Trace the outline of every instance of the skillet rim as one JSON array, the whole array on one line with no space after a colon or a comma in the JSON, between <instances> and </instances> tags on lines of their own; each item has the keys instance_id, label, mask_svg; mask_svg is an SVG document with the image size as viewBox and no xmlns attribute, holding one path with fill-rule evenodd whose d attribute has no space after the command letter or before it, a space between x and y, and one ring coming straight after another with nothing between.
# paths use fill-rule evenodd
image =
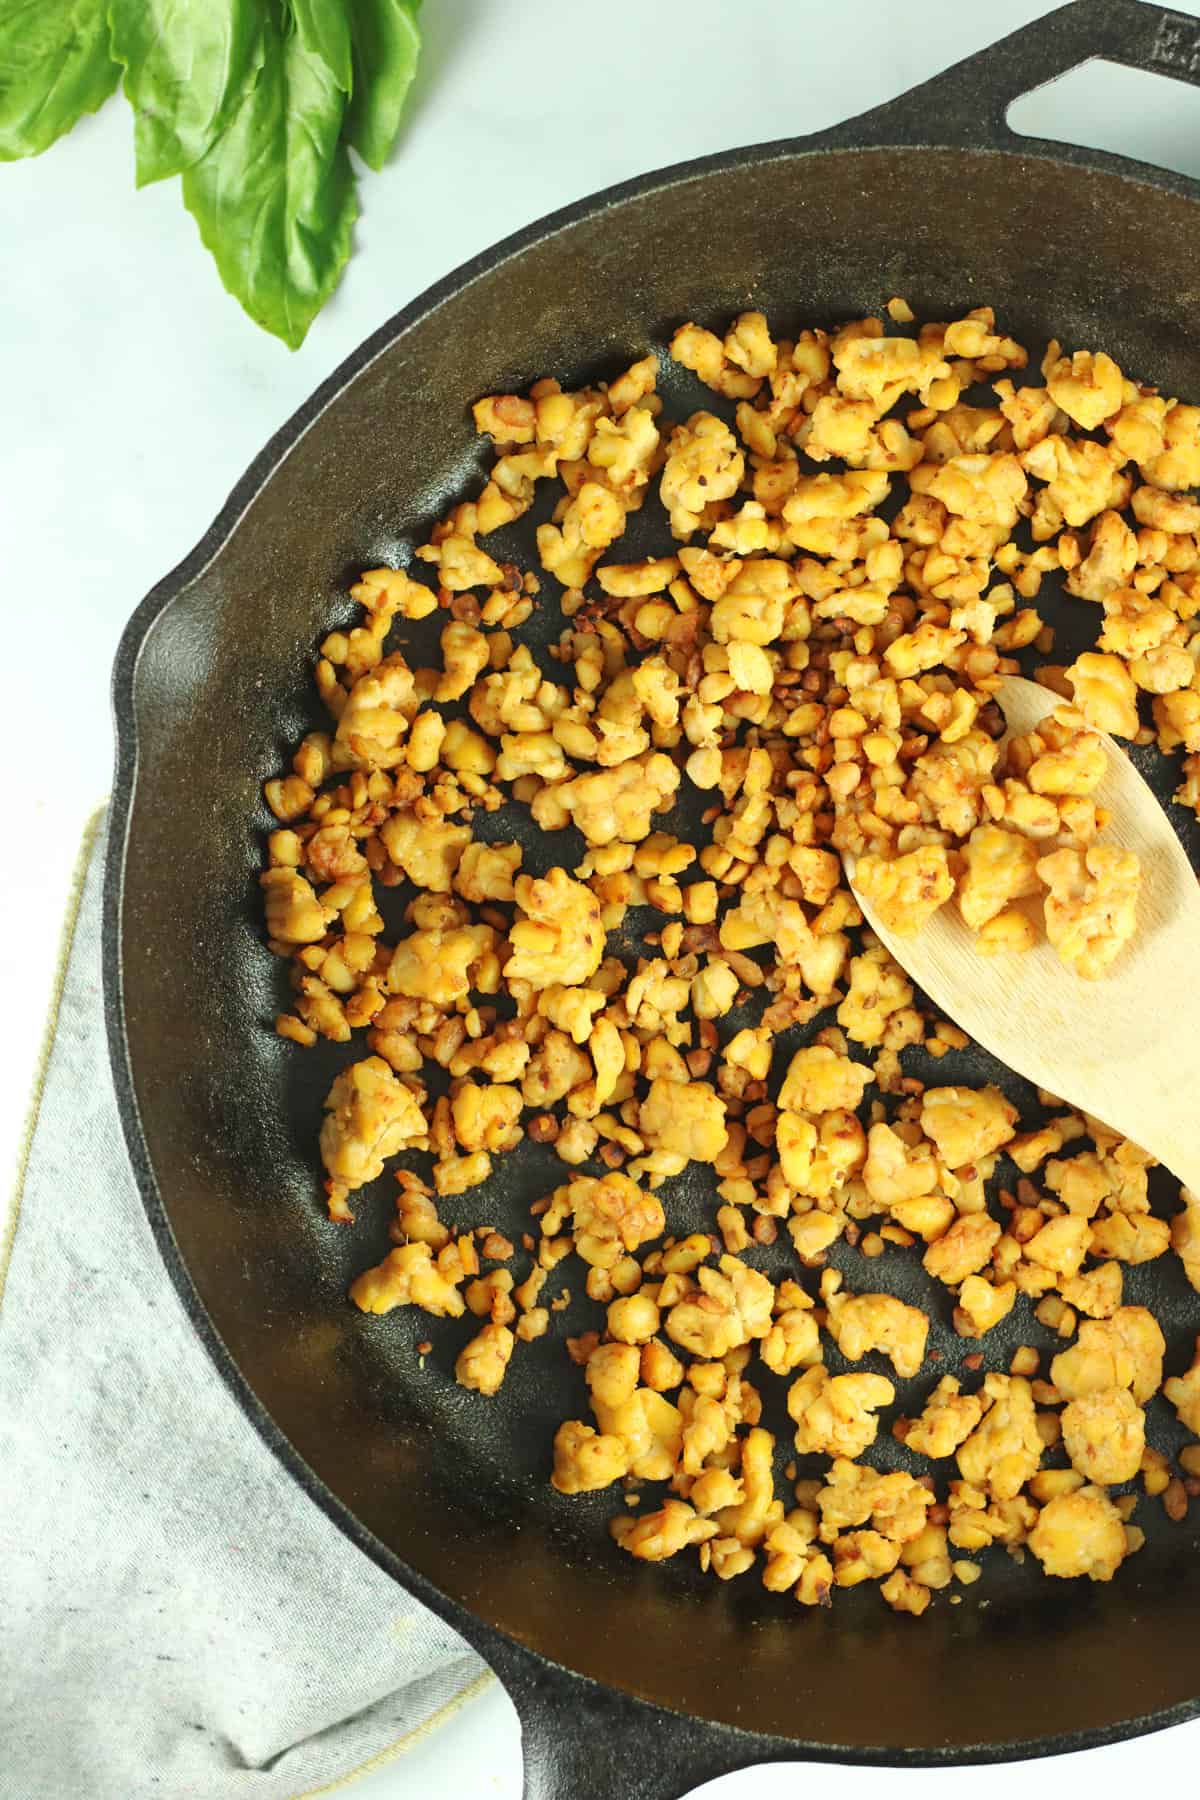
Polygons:
<instances>
[{"instance_id":1,"label":"skillet rim","mask_svg":"<svg viewBox=\"0 0 1200 1800\"><path fill-rule=\"evenodd\" d=\"M559 232L638 199L730 170L828 154L853 154L891 148L1048 162L1088 173L1108 174L1189 200L1200 208L1200 182L1133 158L999 131L991 143L958 134L942 115L943 132L927 135L911 103L961 70L955 68L879 107L818 134L777 139L693 158L627 178L540 217L473 255L416 296L353 350L273 434L236 483L209 528L185 557L151 588L132 614L120 638L111 680L115 757L103 873L101 952L106 1035L120 1123L137 1185L157 1246L186 1314L241 1410L290 1476L360 1550L462 1635L501 1675L528 1733L531 1713L546 1709L546 1688L562 1690L550 1699L551 1712L562 1709L564 1692L590 1692L592 1704L641 1713L665 1726L698 1728L743 1749L724 1766L797 1759L885 1767L933 1767L1021 1761L1091 1749L1169 1728L1200 1716L1200 1696L1114 1722L1031 1738L938 1748L841 1744L755 1733L704 1715L687 1715L626 1689L609 1687L505 1633L449 1596L376 1537L315 1473L257 1398L204 1306L175 1237L152 1164L140 1117L126 1032L121 944L126 856L133 827L138 773L136 682L141 653L154 627L175 599L206 571L237 533L246 512L280 471L294 447L365 371L411 329L469 286Z\"/></svg>"}]
</instances>

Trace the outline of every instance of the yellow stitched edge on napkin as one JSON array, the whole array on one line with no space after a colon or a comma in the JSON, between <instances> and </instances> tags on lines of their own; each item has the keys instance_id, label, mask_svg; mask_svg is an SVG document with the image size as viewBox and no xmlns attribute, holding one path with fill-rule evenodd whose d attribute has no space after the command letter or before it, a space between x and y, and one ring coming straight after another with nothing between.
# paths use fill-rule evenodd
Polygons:
<instances>
[{"instance_id":1,"label":"yellow stitched edge on napkin","mask_svg":"<svg viewBox=\"0 0 1200 1800\"><path fill-rule=\"evenodd\" d=\"M29 1162L56 1033L68 966L93 847L108 805L107 799L99 804L86 823L73 870L62 924L49 1008L18 1148L17 1163L8 1216L0 1242L0 1306L3 1299L13 1252Z\"/></svg>"},{"instance_id":2,"label":"yellow stitched edge on napkin","mask_svg":"<svg viewBox=\"0 0 1200 1800\"><path fill-rule=\"evenodd\" d=\"M486 1670L421 1724L350 1771L330 1783L294 1796L292 1800L313 1800L346 1788L407 1752L446 1723L464 1706L485 1692L497 1678L491 1670Z\"/></svg>"}]
</instances>

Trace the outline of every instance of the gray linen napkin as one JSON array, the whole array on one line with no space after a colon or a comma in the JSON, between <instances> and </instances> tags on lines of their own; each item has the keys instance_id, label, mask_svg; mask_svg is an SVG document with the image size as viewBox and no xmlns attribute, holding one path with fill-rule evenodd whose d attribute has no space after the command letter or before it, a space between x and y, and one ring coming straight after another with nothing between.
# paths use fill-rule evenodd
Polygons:
<instances>
[{"instance_id":1,"label":"gray linen napkin","mask_svg":"<svg viewBox=\"0 0 1200 1800\"><path fill-rule=\"evenodd\" d=\"M290 1481L240 1412L194 1336L156 1250L125 1155L107 1063L99 972L102 829L88 834L64 956L60 998L33 1131L8 1233L0 1219L0 1800L291 1800L354 1774L443 1719L495 1679L460 1637L373 1566Z\"/></svg>"}]
</instances>

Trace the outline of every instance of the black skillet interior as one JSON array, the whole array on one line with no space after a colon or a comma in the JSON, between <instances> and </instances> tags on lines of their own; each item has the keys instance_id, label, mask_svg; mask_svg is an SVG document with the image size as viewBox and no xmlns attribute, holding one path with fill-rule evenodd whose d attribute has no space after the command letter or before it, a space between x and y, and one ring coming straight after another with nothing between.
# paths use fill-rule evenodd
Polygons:
<instances>
[{"instance_id":1,"label":"black skillet interior","mask_svg":"<svg viewBox=\"0 0 1200 1800\"><path fill-rule=\"evenodd\" d=\"M530 1792L605 1792L616 1716L641 1743L619 1775L624 1793L658 1795L766 1754L930 1761L1070 1747L1187 1715L1200 1697L1200 1569L1194 1528L1160 1529L1143 1504L1152 1542L1110 1588L1050 1585L995 1554L980 1585L915 1624L884 1611L873 1592L840 1595L832 1613L807 1616L747 1578L727 1588L678 1569L642 1569L614 1551L603 1528L612 1497L561 1500L545 1483L554 1424L583 1407L583 1388L559 1341L592 1315L577 1300L543 1342L523 1348L497 1401L485 1403L455 1387L448 1367L466 1329L402 1313L367 1321L344 1302L347 1280L384 1251L393 1184L386 1178L360 1200L352 1230L323 1221L314 1144L320 1097L351 1048L300 1054L271 1035L280 971L262 947L256 881L261 855L261 784L312 721L311 651L330 623L349 616L345 585L363 565L406 562L423 529L481 468L466 402L552 372L567 382L612 373L691 315L712 323L754 304L779 328L856 317L903 293L921 317L948 317L985 301L1022 342L1104 346L1135 376L1192 399L1200 394L1194 315L1200 284L1200 209L1194 184L1100 155L1026 144L1002 132L1007 101L1094 51L1170 71L1162 15L1126 0L1088 0L826 139L764 147L645 179L542 224L443 283L368 343L263 454L202 546L145 601L126 636L115 677L120 749L107 894L106 974L112 1048L126 1131L151 1218L184 1301L251 1417L337 1524L491 1655L516 1690L531 1737ZM553 1154L527 1143L455 1215L520 1233L528 1203L562 1178ZM1132 1273L1126 1296L1152 1301L1169 1325L1171 1370L1185 1366L1200 1311L1172 1258ZM918 1266L898 1254L870 1267L845 1247L834 1256L853 1286L882 1287L932 1303ZM671 1230L711 1225L713 1200L703 1180L683 1178L665 1190ZM939 1080L999 1079L1033 1116L1025 1087L972 1050L937 1065ZM986 1367L1004 1368L1017 1342L1050 1343L1024 1308L985 1342ZM1095 634L1090 610L1049 604L1063 653ZM688 1726L561 1674L552 1664L731 1732ZM934 1300L939 1372L957 1367L966 1349ZM669 412L688 411L697 398L664 363ZM527 862L560 860L560 846L526 832ZM569 1773L565 1737L586 1748L587 1778ZM1177 807L1172 814L1199 863L1196 829ZM903 1451L882 1433L876 1456L900 1467ZM561 623L551 601L536 633L545 641ZM435 1347L422 1370L413 1343L427 1334ZM1175 1442L1165 1410L1156 1441Z\"/></svg>"}]
</instances>

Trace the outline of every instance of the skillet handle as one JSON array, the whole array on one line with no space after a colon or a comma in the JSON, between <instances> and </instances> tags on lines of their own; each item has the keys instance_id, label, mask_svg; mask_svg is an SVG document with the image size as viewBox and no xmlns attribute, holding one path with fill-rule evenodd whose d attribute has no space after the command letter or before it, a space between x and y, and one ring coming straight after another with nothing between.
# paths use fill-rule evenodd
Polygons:
<instances>
[{"instance_id":1,"label":"skillet handle","mask_svg":"<svg viewBox=\"0 0 1200 1800\"><path fill-rule=\"evenodd\" d=\"M524 1771L523 1800L645 1800L677 1800L719 1776L762 1763L798 1760L804 1753L799 1746L680 1716L566 1671L491 1630L468 1633L496 1672L513 1702L520 1722Z\"/></svg>"},{"instance_id":2,"label":"skillet handle","mask_svg":"<svg viewBox=\"0 0 1200 1800\"><path fill-rule=\"evenodd\" d=\"M1200 18L1133 0L1073 0L870 112L821 134L818 141L829 146L902 143L1010 149L1026 140L1007 125L1007 110L1020 96L1049 83L1088 60L1099 58L1200 86Z\"/></svg>"}]
</instances>

